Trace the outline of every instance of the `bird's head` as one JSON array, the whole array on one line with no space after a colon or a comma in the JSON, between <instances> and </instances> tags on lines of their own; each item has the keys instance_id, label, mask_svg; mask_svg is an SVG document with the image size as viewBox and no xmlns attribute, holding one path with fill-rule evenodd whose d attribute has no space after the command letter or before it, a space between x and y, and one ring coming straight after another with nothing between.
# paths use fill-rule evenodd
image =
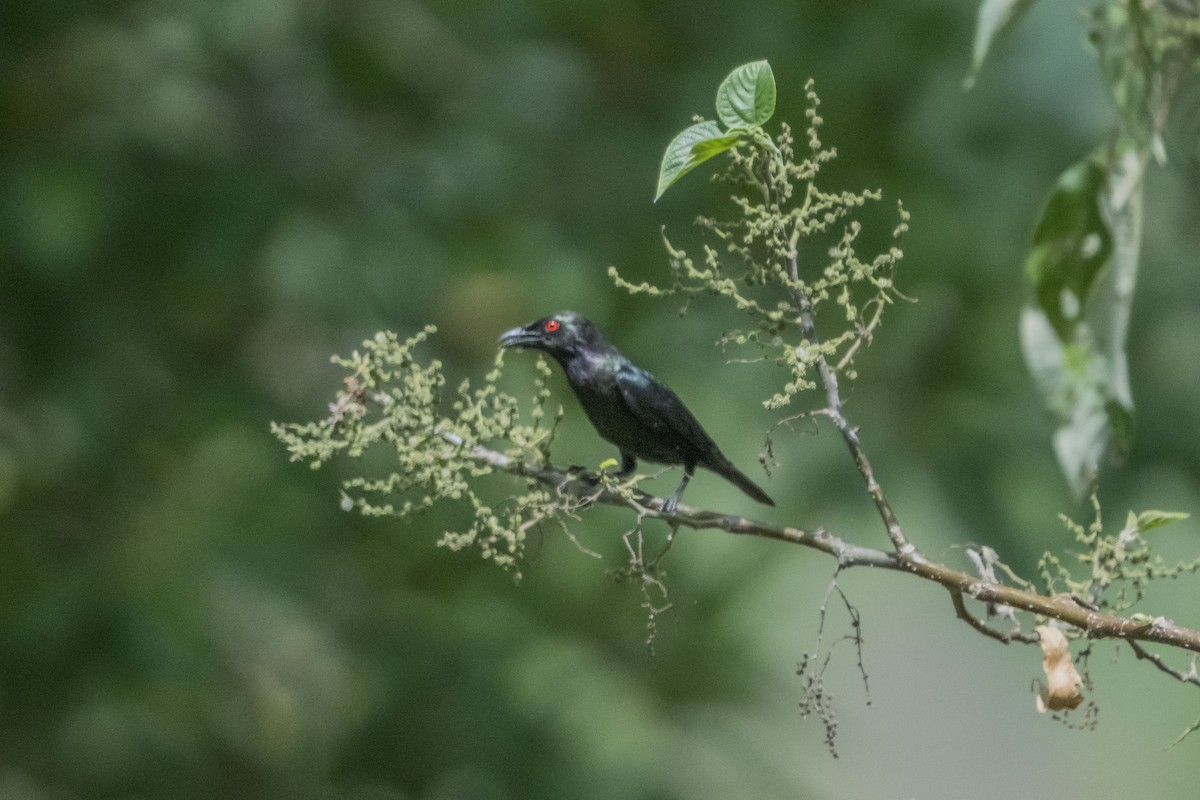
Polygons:
<instances>
[{"instance_id":1,"label":"bird's head","mask_svg":"<svg viewBox=\"0 0 1200 800\"><path fill-rule=\"evenodd\" d=\"M594 325L576 312L564 311L537 320L525 326L511 329L502 334L499 339L500 347L542 350L560 361L586 351L604 351L608 346Z\"/></svg>"}]
</instances>

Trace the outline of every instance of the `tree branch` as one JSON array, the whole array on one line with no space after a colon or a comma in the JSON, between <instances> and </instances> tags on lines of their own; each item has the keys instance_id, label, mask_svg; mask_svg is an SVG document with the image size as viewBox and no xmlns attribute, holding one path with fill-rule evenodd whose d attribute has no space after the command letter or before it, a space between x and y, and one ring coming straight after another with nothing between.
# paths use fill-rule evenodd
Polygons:
<instances>
[{"instance_id":1,"label":"tree branch","mask_svg":"<svg viewBox=\"0 0 1200 800\"><path fill-rule=\"evenodd\" d=\"M681 528L724 531L729 534L755 536L810 548L834 557L841 568L866 567L899 571L940 585L950 592L958 616L992 639L1036 643L1036 635L997 632L970 614L962 604L964 594L984 603L994 603L1066 623L1093 639L1117 639L1129 642L1137 654L1178 679L1200 686L1200 682L1165 666L1157 656L1139 647L1138 643L1156 643L1200 654L1200 631L1180 626L1165 618L1125 617L1084 607L1068 595L1048 596L991 581L929 560L912 550L908 556L849 543L821 527L809 530L696 508L682 503L671 514L662 512L664 500L637 490L626 492L606 487L596 475L569 471L550 465L528 464L486 447L473 446L463 454L494 470L549 486L564 496L631 509L644 517L657 518ZM443 439L457 447L467 447L461 438L451 432L442 432Z\"/></svg>"},{"instance_id":2,"label":"tree branch","mask_svg":"<svg viewBox=\"0 0 1200 800\"><path fill-rule=\"evenodd\" d=\"M825 411L844 439L855 463L864 480L894 548L902 560L919 555L913 545L908 542L895 514L883 493L882 489L874 474L873 468L859 440L857 428L851 426L844 414L836 372L831 368L823 354L818 354L816 362L820 378L825 390L827 405ZM821 344L816 331L811 300L802 288L799 277L797 246L801 230L797 225L789 242L788 258L792 291L796 303L802 335L813 348Z\"/></svg>"},{"instance_id":3,"label":"tree branch","mask_svg":"<svg viewBox=\"0 0 1200 800\"><path fill-rule=\"evenodd\" d=\"M1139 660L1148 660L1159 670L1182 682L1189 683L1200 687L1200 677L1197 673L1195 656L1188 671L1177 670L1168 666L1159 655L1148 651L1135 641L1127 640L1129 645Z\"/></svg>"},{"instance_id":4,"label":"tree branch","mask_svg":"<svg viewBox=\"0 0 1200 800\"><path fill-rule=\"evenodd\" d=\"M582 497L588 501L633 509L640 515L663 519L669 523L694 529L718 529L733 534L757 536L812 548L833 556L842 567L862 566L896 570L903 569L893 554L880 550L852 545L820 528L811 531L752 520L746 517L727 515L699 509L680 503L673 515L662 512L664 500L637 490L627 493L604 487L595 475L582 474L548 465L540 466L524 463L499 452L475 445L466 454L474 460L498 471L533 480L553 488L561 494ZM453 432L441 431L442 438L459 448L464 446L463 439Z\"/></svg>"}]
</instances>

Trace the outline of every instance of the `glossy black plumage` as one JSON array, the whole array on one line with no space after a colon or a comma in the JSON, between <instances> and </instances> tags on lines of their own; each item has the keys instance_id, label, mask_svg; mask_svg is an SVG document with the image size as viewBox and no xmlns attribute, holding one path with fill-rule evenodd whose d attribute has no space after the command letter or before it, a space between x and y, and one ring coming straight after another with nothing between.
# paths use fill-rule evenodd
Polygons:
<instances>
[{"instance_id":1,"label":"glossy black plumage","mask_svg":"<svg viewBox=\"0 0 1200 800\"><path fill-rule=\"evenodd\" d=\"M526 326L507 331L499 338L502 347L540 349L555 358L564 370L569 383L599 435L619 448L623 459L620 474L628 474L636 468L637 459L684 467L683 481L663 509L673 511L697 466L705 467L727 479L757 501L774 506L773 500L728 460L676 394L648 372L632 364L583 317L568 311L540 319Z\"/></svg>"}]
</instances>

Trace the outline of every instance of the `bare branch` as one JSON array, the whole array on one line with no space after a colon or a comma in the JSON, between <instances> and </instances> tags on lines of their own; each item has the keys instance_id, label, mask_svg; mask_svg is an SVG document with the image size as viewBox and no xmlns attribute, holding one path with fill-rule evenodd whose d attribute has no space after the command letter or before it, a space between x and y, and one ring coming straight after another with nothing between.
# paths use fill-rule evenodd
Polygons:
<instances>
[{"instance_id":1,"label":"bare branch","mask_svg":"<svg viewBox=\"0 0 1200 800\"><path fill-rule=\"evenodd\" d=\"M965 605L962 592L958 590L951 590L950 593L957 617L965 622L977 631L1006 645L1016 641L1027 644L1036 644L1040 641L1036 634L1023 633L1016 630L1005 632L998 631L988 625L983 621L972 615Z\"/></svg>"},{"instance_id":2,"label":"bare branch","mask_svg":"<svg viewBox=\"0 0 1200 800\"><path fill-rule=\"evenodd\" d=\"M821 381L825 389L827 405L825 411L841 434L864 481L880 516L894 548L903 560L917 553L915 547L908 542L895 514L885 497L868 458L859 440L857 428L852 427L842 412L843 406L836 373L829 365L825 357L818 352L816 362ZM792 292L799 310L799 320L803 336L812 347L819 344L810 299L800 286L797 245L801 233L798 226L794 231L789 244L788 258Z\"/></svg>"},{"instance_id":3,"label":"bare branch","mask_svg":"<svg viewBox=\"0 0 1200 800\"><path fill-rule=\"evenodd\" d=\"M873 339L874 332L881 320L885 305L883 301L874 300L875 310L871 320L866 326L859 326L859 332L851 345L836 365L835 370L841 372L852 362L854 357L864 342L869 344Z\"/></svg>"},{"instance_id":4,"label":"bare branch","mask_svg":"<svg viewBox=\"0 0 1200 800\"><path fill-rule=\"evenodd\" d=\"M714 529L737 535L755 536L807 547L834 557L841 568L866 567L903 572L939 584L952 593L969 596L981 602L1009 605L1018 610L1067 623L1092 639L1121 639L1129 642L1162 644L1200 654L1200 631L1177 625L1164 617L1150 618L1143 615L1125 617L1086 607L1067 594L1050 596L988 580L928 559L910 547L906 555L853 545L822 528L809 530L700 509L681 503L672 514L662 513L663 500L635 489L625 492L599 484L597 476L572 472L548 465L527 464L485 447L474 447L467 454L471 459L505 473L541 483L565 494L578 494L593 502L628 508L638 514L684 528L699 530ZM452 433L442 432L444 440L461 446L463 441ZM1031 643L1025 634L1009 636L1011 641ZM997 631L990 631L990 639L1005 636Z\"/></svg>"},{"instance_id":5,"label":"bare branch","mask_svg":"<svg viewBox=\"0 0 1200 800\"><path fill-rule=\"evenodd\" d=\"M1159 670L1182 682L1200 686L1200 677L1197 673L1196 659L1194 655L1187 672L1169 667L1160 656L1145 649L1137 641L1127 640L1131 648L1140 660L1148 660Z\"/></svg>"}]
</instances>

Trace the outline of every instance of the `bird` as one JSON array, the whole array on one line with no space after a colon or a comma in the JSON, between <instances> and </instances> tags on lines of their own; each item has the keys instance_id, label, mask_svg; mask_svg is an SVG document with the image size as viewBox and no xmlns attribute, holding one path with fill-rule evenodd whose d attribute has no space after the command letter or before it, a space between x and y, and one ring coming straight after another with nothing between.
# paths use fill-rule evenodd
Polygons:
<instances>
[{"instance_id":1,"label":"bird","mask_svg":"<svg viewBox=\"0 0 1200 800\"><path fill-rule=\"evenodd\" d=\"M773 500L726 457L677 395L649 372L635 365L604 337L595 325L574 311L563 311L506 331L498 338L501 348L533 349L545 352L560 364L572 389L599 436L618 447L622 463L616 477L626 477L636 469L638 460L683 467L683 479L674 493L662 504L663 513L673 514L698 465L717 473L760 503L775 506Z\"/></svg>"}]
</instances>

